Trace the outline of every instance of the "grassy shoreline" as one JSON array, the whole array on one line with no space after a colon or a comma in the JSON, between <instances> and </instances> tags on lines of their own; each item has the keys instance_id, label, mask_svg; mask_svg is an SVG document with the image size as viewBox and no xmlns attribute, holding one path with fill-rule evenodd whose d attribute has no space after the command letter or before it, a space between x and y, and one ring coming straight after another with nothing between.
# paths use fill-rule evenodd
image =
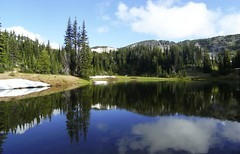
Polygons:
<instances>
[{"instance_id":1,"label":"grassy shoreline","mask_svg":"<svg viewBox=\"0 0 240 154\"><path fill-rule=\"evenodd\" d=\"M5 72L7 73L0 74L0 79L25 79L34 81L38 81L50 84L52 87L67 86L71 86L84 85L89 83L89 81L76 77L69 75L61 75L43 74L25 73L13 73Z\"/></svg>"},{"instance_id":2,"label":"grassy shoreline","mask_svg":"<svg viewBox=\"0 0 240 154\"><path fill-rule=\"evenodd\" d=\"M77 88L81 86L87 85L92 82L80 78L69 75L59 75L43 74L23 73L14 73L6 72L2 74L0 74L0 80L3 79L25 79L34 81L38 81L50 84L52 86L48 89L40 92L31 93L26 95L20 96L6 97L2 97L1 96L0 101L7 101L24 99L41 96L47 95L55 93L69 90Z\"/></svg>"},{"instance_id":3,"label":"grassy shoreline","mask_svg":"<svg viewBox=\"0 0 240 154\"><path fill-rule=\"evenodd\" d=\"M191 79L191 77L179 78L175 77L177 78L165 78L151 77L147 77L131 76L114 76L114 78L100 78L90 79L94 82L95 81L102 81L119 82L132 82L130 81L135 82L147 82L164 81L190 81Z\"/></svg>"},{"instance_id":4,"label":"grassy shoreline","mask_svg":"<svg viewBox=\"0 0 240 154\"><path fill-rule=\"evenodd\" d=\"M39 81L47 83L51 85L52 86L48 89L44 91L29 94L21 96L11 97L2 97L1 96L0 101L6 101L17 100L35 97L47 95L54 93L65 91L77 88L83 86L88 85L96 81L120 82L149 82L168 81L187 81L185 82L192 81L207 81L228 80L232 78L232 76L227 76L229 77L223 76L219 77L205 76L194 76L169 78L148 77L130 76L114 76L114 78L110 77L111 78L96 78L92 79L89 81L76 77L69 75L57 75L45 74L15 73L5 72L7 73L0 74L0 80L3 79L25 79L35 81Z\"/></svg>"}]
</instances>

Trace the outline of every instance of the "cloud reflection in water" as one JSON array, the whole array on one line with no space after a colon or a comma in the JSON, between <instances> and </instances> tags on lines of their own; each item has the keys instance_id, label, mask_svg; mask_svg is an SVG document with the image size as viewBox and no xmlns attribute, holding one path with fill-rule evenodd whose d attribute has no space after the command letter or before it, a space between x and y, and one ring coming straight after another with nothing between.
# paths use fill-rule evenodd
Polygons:
<instances>
[{"instance_id":1,"label":"cloud reflection in water","mask_svg":"<svg viewBox=\"0 0 240 154\"><path fill-rule=\"evenodd\" d=\"M163 151L167 151L169 149L173 149L177 151L186 151L192 153L207 153L210 148L217 144L221 144L222 140L226 140L230 142L240 142L240 124L236 122L224 121L213 119L202 118L192 117L187 117L184 116L180 117L161 117L157 122L153 123L138 124L132 127L131 137L124 137L118 141L119 153L124 153L130 150L138 150L143 151L148 150L146 151L150 153L154 153Z\"/></svg>"}]
</instances>

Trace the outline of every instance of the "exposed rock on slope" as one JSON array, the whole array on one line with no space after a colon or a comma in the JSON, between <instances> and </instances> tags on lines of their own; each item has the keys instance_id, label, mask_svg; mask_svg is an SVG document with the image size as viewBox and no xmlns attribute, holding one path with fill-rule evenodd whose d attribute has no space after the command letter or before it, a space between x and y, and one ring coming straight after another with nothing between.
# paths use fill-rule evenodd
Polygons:
<instances>
[{"instance_id":1,"label":"exposed rock on slope","mask_svg":"<svg viewBox=\"0 0 240 154\"><path fill-rule=\"evenodd\" d=\"M128 49L128 47L143 46L159 47L160 48L163 50L166 48L170 47L172 45L181 45L190 44L197 45L203 49L212 52L217 52L222 51L225 49L236 51L240 49L240 34L238 34L234 35L220 36L216 37L203 39L190 40L186 40L181 42L175 43L177 42L173 42L162 40L149 40L143 41L126 46Z\"/></svg>"}]
</instances>

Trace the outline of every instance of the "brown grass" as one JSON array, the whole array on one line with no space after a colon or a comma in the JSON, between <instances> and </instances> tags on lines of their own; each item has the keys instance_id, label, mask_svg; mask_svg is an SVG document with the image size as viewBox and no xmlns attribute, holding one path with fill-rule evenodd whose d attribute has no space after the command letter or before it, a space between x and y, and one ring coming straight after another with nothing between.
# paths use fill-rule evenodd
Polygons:
<instances>
[{"instance_id":1,"label":"brown grass","mask_svg":"<svg viewBox=\"0 0 240 154\"><path fill-rule=\"evenodd\" d=\"M39 81L50 84L52 86L48 89L40 92L31 93L26 95L13 97L2 97L1 96L0 101L7 101L24 99L34 97L40 96L47 95L58 92L69 90L80 87L81 86L89 84L90 82L77 77L76 77L69 75L57 75L41 74L37 74L19 73L15 73L5 72L7 73L0 74L0 80L3 79L25 79L35 81Z\"/></svg>"},{"instance_id":2,"label":"brown grass","mask_svg":"<svg viewBox=\"0 0 240 154\"><path fill-rule=\"evenodd\" d=\"M81 85L89 83L89 82L80 78L69 75L59 75L43 74L39 74L21 73L17 73L13 74L9 72L5 72L7 73L0 74L0 79L25 79L35 81L39 81L50 84L50 85L54 87L63 86L70 86Z\"/></svg>"}]
</instances>

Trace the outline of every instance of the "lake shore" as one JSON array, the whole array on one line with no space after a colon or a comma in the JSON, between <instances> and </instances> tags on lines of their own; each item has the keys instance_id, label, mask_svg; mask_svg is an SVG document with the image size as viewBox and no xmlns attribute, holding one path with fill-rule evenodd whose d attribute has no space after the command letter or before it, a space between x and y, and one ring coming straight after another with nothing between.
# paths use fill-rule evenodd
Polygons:
<instances>
[{"instance_id":1,"label":"lake shore","mask_svg":"<svg viewBox=\"0 0 240 154\"><path fill-rule=\"evenodd\" d=\"M77 88L81 86L88 85L92 83L97 85L99 81L104 83L111 82L148 82L169 81L203 81L210 80L208 81L227 80L232 79L232 76L214 77L213 78L210 74L206 76L194 76L169 78L150 77L130 76L98 76L92 77L90 81L85 80L80 78L69 75L58 75L44 74L22 73L14 73L6 72L2 74L0 74L0 80L3 79L24 79L34 81L38 81L50 84L51 88L48 89L40 92L36 92L29 94L20 96L12 97L2 97L1 96L0 101L7 101L24 99L34 97L40 96L47 95L54 93L65 91Z\"/></svg>"},{"instance_id":2,"label":"lake shore","mask_svg":"<svg viewBox=\"0 0 240 154\"><path fill-rule=\"evenodd\" d=\"M90 82L86 80L76 77L69 75L56 75L44 74L40 74L20 73L14 73L6 72L2 74L0 74L0 80L5 79L24 79L34 81L38 81L49 84L52 86L46 90L38 92L34 92L26 95L18 96L6 97L2 97L1 96L0 101L5 101L18 100L41 96L48 95L54 93L65 91L73 89L89 84Z\"/></svg>"},{"instance_id":3,"label":"lake shore","mask_svg":"<svg viewBox=\"0 0 240 154\"><path fill-rule=\"evenodd\" d=\"M118 82L147 82L164 81L185 81L192 80L192 78L190 77L179 78L177 77L173 78L169 78L153 77L148 77L132 76L112 76L114 77L98 78L94 78L90 79L94 82L97 81L101 81Z\"/></svg>"},{"instance_id":4,"label":"lake shore","mask_svg":"<svg viewBox=\"0 0 240 154\"><path fill-rule=\"evenodd\" d=\"M69 75L61 75L43 74L25 73L14 73L6 72L2 74L0 74L0 80L3 79L24 79L34 81L38 81L50 84L52 86L50 87L69 86L79 86L84 85L89 83L89 81L76 77Z\"/></svg>"}]
</instances>

